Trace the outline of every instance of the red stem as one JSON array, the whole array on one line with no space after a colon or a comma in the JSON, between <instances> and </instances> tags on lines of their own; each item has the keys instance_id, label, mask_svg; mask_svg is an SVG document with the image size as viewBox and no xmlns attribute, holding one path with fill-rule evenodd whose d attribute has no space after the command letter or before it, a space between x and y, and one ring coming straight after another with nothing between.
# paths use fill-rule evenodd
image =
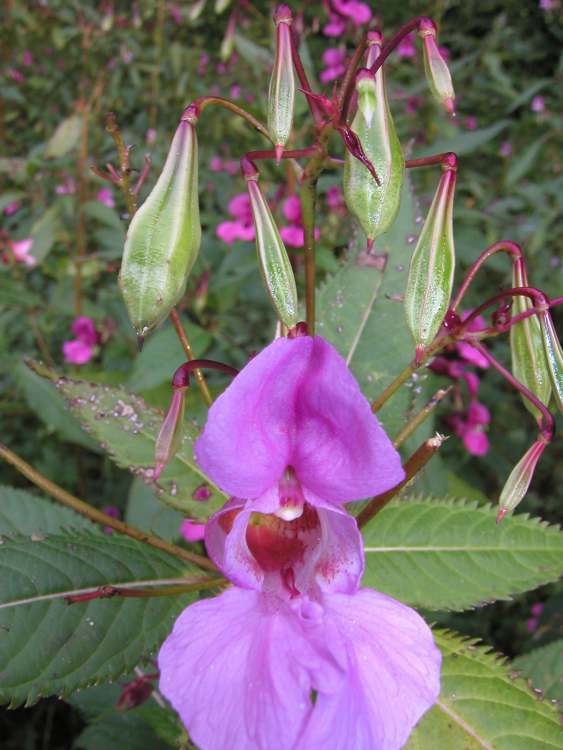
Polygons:
<instances>
[{"instance_id":1,"label":"red stem","mask_svg":"<svg viewBox=\"0 0 563 750\"><path fill-rule=\"evenodd\" d=\"M139 192L147 177L151 167L152 163L151 158L149 154L145 154L144 159L144 163L143 168L135 185L132 191L133 195L138 195Z\"/></svg>"},{"instance_id":2,"label":"red stem","mask_svg":"<svg viewBox=\"0 0 563 750\"><path fill-rule=\"evenodd\" d=\"M523 260L522 249L516 242L502 240L493 244L484 250L470 268L466 276L450 309L453 312L455 312L476 274L485 261L490 257L498 252L505 252L510 255L516 260Z\"/></svg>"},{"instance_id":3,"label":"red stem","mask_svg":"<svg viewBox=\"0 0 563 750\"><path fill-rule=\"evenodd\" d=\"M539 312L546 312L550 307L550 303L548 298L541 290L531 287L518 287L498 294L483 303L473 311L451 335L459 338L464 334L471 323L483 312L497 302L503 300L507 297L518 296L524 296L530 298L533 304L537 306Z\"/></svg>"},{"instance_id":4,"label":"red stem","mask_svg":"<svg viewBox=\"0 0 563 750\"><path fill-rule=\"evenodd\" d=\"M367 37L365 34L357 47L351 60L347 68L344 78L342 82L338 99L338 109L339 113L337 125L342 125L346 123L355 85L355 74L367 47Z\"/></svg>"},{"instance_id":5,"label":"red stem","mask_svg":"<svg viewBox=\"0 0 563 750\"><path fill-rule=\"evenodd\" d=\"M315 146L302 149L284 150L281 156L282 159L295 158L302 158L314 155L317 150ZM248 160L261 159L278 158L275 150L271 149L272 150L260 150L248 152L245 156Z\"/></svg>"},{"instance_id":6,"label":"red stem","mask_svg":"<svg viewBox=\"0 0 563 750\"><path fill-rule=\"evenodd\" d=\"M451 151L438 154L405 161L405 168L413 168L429 166L439 164L448 164L454 154Z\"/></svg>"},{"instance_id":7,"label":"red stem","mask_svg":"<svg viewBox=\"0 0 563 750\"><path fill-rule=\"evenodd\" d=\"M422 16L411 20L402 27L396 33L382 48L375 62L370 69L371 73L375 74L383 64L389 55L408 34L419 27L421 21L430 21L427 17Z\"/></svg>"},{"instance_id":8,"label":"red stem","mask_svg":"<svg viewBox=\"0 0 563 750\"><path fill-rule=\"evenodd\" d=\"M180 365L173 375L172 382L173 389L189 387L190 383L189 378L190 374L193 370L206 368L220 371L234 377L238 374L238 370L226 364L212 360L204 359L194 359Z\"/></svg>"},{"instance_id":9,"label":"red stem","mask_svg":"<svg viewBox=\"0 0 563 750\"><path fill-rule=\"evenodd\" d=\"M293 63L302 88L305 93L313 94L312 90L307 78L299 53L297 35L294 29L290 29L292 57ZM316 126L319 128L322 126L324 120L321 108L316 100L310 96L306 96L307 101Z\"/></svg>"},{"instance_id":10,"label":"red stem","mask_svg":"<svg viewBox=\"0 0 563 750\"><path fill-rule=\"evenodd\" d=\"M555 423L553 417L546 406L527 388L515 378L513 374L502 365L486 348L480 341L472 340L471 345L483 354L492 366L514 387L538 409L542 415L542 421L539 425L541 435L546 442L550 442L553 436Z\"/></svg>"}]
</instances>

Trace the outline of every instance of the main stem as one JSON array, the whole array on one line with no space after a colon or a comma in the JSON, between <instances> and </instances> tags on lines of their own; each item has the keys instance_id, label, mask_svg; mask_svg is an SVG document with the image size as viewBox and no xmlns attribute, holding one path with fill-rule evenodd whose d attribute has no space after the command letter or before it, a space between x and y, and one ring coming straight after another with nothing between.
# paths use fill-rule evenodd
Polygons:
<instances>
[{"instance_id":1,"label":"main stem","mask_svg":"<svg viewBox=\"0 0 563 750\"><path fill-rule=\"evenodd\" d=\"M202 556L179 547L138 529L108 515L69 493L39 472L4 445L0 443L0 456L34 484L62 504L73 509L74 511L98 524L109 527L136 540L147 544L176 557L197 565L202 568L213 571L217 570L210 560Z\"/></svg>"},{"instance_id":2,"label":"main stem","mask_svg":"<svg viewBox=\"0 0 563 750\"><path fill-rule=\"evenodd\" d=\"M184 351L188 360L191 361L195 359L192 348L186 335L178 315L178 314L174 308L170 313L170 318L175 329ZM195 369L194 374L203 399L208 407L213 403L213 399L210 393L202 372L200 369Z\"/></svg>"}]
</instances>

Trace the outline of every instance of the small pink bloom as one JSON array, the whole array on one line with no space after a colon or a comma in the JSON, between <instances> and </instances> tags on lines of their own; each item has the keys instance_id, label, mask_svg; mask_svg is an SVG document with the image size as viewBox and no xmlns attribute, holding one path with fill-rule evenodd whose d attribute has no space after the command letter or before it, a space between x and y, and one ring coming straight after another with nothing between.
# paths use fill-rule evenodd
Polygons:
<instances>
[{"instance_id":1,"label":"small pink bloom","mask_svg":"<svg viewBox=\"0 0 563 750\"><path fill-rule=\"evenodd\" d=\"M238 174L239 170L239 163L234 160L229 160L224 163L224 169L230 176L234 176Z\"/></svg>"},{"instance_id":2,"label":"small pink bloom","mask_svg":"<svg viewBox=\"0 0 563 750\"><path fill-rule=\"evenodd\" d=\"M23 263L28 267L32 267L36 265L37 259L31 254L31 250L33 243L32 237L17 241L9 241L8 245L11 250L16 262Z\"/></svg>"},{"instance_id":3,"label":"small pink bloom","mask_svg":"<svg viewBox=\"0 0 563 750\"><path fill-rule=\"evenodd\" d=\"M332 0L332 8L338 13L348 18L357 26L367 23L371 20L372 12L367 4L356 0Z\"/></svg>"},{"instance_id":4,"label":"small pink bloom","mask_svg":"<svg viewBox=\"0 0 563 750\"><path fill-rule=\"evenodd\" d=\"M228 212L234 217L241 220L252 220L252 212L249 195L245 192L234 196L229 202L228 207Z\"/></svg>"},{"instance_id":5,"label":"small pink bloom","mask_svg":"<svg viewBox=\"0 0 563 750\"><path fill-rule=\"evenodd\" d=\"M287 246L296 248L303 247L304 241L304 231L302 227L294 225L289 225L280 228L280 235L283 241Z\"/></svg>"},{"instance_id":6,"label":"small pink bloom","mask_svg":"<svg viewBox=\"0 0 563 750\"><path fill-rule=\"evenodd\" d=\"M505 141L501 144L499 152L501 156L506 157L510 156L512 152L512 146L510 142L509 141Z\"/></svg>"},{"instance_id":7,"label":"small pink bloom","mask_svg":"<svg viewBox=\"0 0 563 750\"><path fill-rule=\"evenodd\" d=\"M64 175L64 181L55 187L55 192L60 195L65 195L74 194L76 190L76 183L74 178L70 175Z\"/></svg>"},{"instance_id":8,"label":"small pink bloom","mask_svg":"<svg viewBox=\"0 0 563 750\"><path fill-rule=\"evenodd\" d=\"M545 606L543 603L537 603L533 604L531 608L531 613L534 617L538 617L543 613Z\"/></svg>"},{"instance_id":9,"label":"small pink bloom","mask_svg":"<svg viewBox=\"0 0 563 750\"><path fill-rule=\"evenodd\" d=\"M182 7L178 4L173 3L168 6L169 13L177 25L180 25L182 22Z\"/></svg>"},{"instance_id":10,"label":"small pink bloom","mask_svg":"<svg viewBox=\"0 0 563 750\"><path fill-rule=\"evenodd\" d=\"M219 172L223 171L223 163L220 157L215 156L211 159L210 166L210 171L215 172Z\"/></svg>"},{"instance_id":11,"label":"small pink bloom","mask_svg":"<svg viewBox=\"0 0 563 750\"><path fill-rule=\"evenodd\" d=\"M399 56L403 57L408 58L416 56L415 39L413 32L402 39L397 48L397 52Z\"/></svg>"},{"instance_id":12,"label":"small pink bloom","mask_svg":"<svg viewBox=\"0 0 563 750\"><path fill-rule=\"evenodd\" d=\"M468 116L465 120L465 125L468 130L473 130L477 129L477 121L476 117L472 116Z\"/></svg>"},{"instance_id":13,"label":"small pink bloom","mask_svg":"<svg viewBox=\"0 0 563 750\"><path fill-rule=\"evenodd\" d=\"M406 99L405 106L405 112L408 114L413 114L417 112L421 105L421 101L420 97L415 96L411 96Z\"/></svg>"},{"instance_id":14,"label":"small pink bloom","mask_svg":"<svg viewBox=\"0 0 563 750\"><path fill-rule=\"evenodd\" d=\"M328 37L339 37L345 32L346 28L346 23L342 17L334 13L330 13L329 19L329 23L323 27L323 34Z\"/></svg>"},{"instance_id":15,"label":"small pink bloom","mask_svg":"<svg viewBox=\"0 0 563 750\"><path fill-rule=\"evenodd\" d=\"M544 97L538 95L534 96L531 102L531 110L536 113L541 113L545 111L545 102Z\"/></svg>"},{"instance_id":16,"label":"small pink bloom","mask_svg":"<svg viewBox=\"0 0 563 750\"><path fill-rule=\"evenodd\" d=\"M344 197L341 188L337 186L333 186L327 190L326 197L327 206L335 212L339 212L344 206Z\"/></svg>"},{"instance_id":17,"label":"small pink bloom","mask_svg":"<svg viewBox=\"0 0 563 750\"><path fill-rule=\"evenodd\" d=\"M489 441L487 435L478 427L471 427L465 431L462 438L466 449L471 455L482 456L488 452L489 448Z\"/></svg>"},{"instance_id":18,"label":"small pink bloom","mask_svg":"<svg viewBox=\"0 0 563 750\"><path fill-rule=\"evenodd\" d=\"M97 192L96 198L98 201L111 208L115 207L115 202L112 189L109 187L104 187Z\"/></svg>"},{"instance_id":19,"label":"small pink bloom","mask_svg":"<svg viewBox=\"0 0 563 750\"><path fill-rule=\"evenodd\" d=\"M7 72L8 77L17 83L21 83L25 81L25 76L21 72L14 68L9 68Z\"/></svg>"},{"instance_id":20,"label":"small pink bloom","mask_svg":"<svg viewBox=\"0 0 563 750\"><path fill-rule=\"evenodd\" d=\"M153 144L156 141L157 133L156 129L152 128L149 128L146 133L145 136L145 142L149 145Z\"/></svg>"},{"instance_id":21,"label":"small pink bloom","mask_svg":"<svg viewBox=\"0 0 563 750\"><path fill-rule=\"evenodd\" d=\"M123 45L120 50L120 55L122 60L124 64L128 65L133 60L134 56L133 52L127 46Z\"/></svg>"},{"instance_id":22,"label":"small pink bloom","mask_svg":"<svg viewBox=\"0 0 563 750\"><path fill-rule=\"evenodd\" d=\"M320 79L323 84L326 84L343 75L346 69L344 62L346 55L344 51L338 48L327 48L323 54L322 59L326 67L320 74Z\"/></svg>"},{"instance_id":23,"label":"small pink bloom","mask_svg":"<svg viewBox=\"0 0 563 750\"><path fill-rule=\"evenodd\" d=\"M10 216L14 214L21 208L21 204L18 201L14 201L5 206L4 211L5 216Z\"/></svg>"},{"instance_id":24,"label":"small pink bloom","mask_svg":"<svg viewBox=\"0 0 563 750\"><path fill-rule=\"evenodd\" d=\"M205 534L206 524L199 523L195 522L190 519L184 519L181 524L180 528L180 532L184 539L189 542L195 542L203 540Z\"/></svg>"},{"instance_id":25,"label":"small pink bloom","mask_svg":"<svg viewBox=\"0 0 563 750\"><path fill-rule=\"evenodd\" d=\"M198 66L198 73L201 77L206 73L208 62L209 64L209 56L207 52L202 52L199 59Z\"/></svg>"},{"instance_id":26,"label":"small pink bloom","mask_svg":"<svg viewBox=\"0 0 563 750\"><path fill-rule=\"evenodd\" d=\"M90 346L94 346L99 342L99 337L93 320L85 315L80 317L76 318L71 327L72 332L74 333L77 339Z\"/></svg>"},{"instance_id":27,"label":"small pink bloom","mask_svg":"<svg viewBox=\"0 0 563 750\"><path fill-rule=\"evenodd\" d=\"M301 221L301 204L299 198L296 196L289 196L285 201L283 205L283 212L286 219L291 222L300 223Z\"/></svg>"},{"instance_id":28,"label":"small pink bloom","mask_svg":"<svg viewBox=\"0 0 563 750\"><path fill-rule=\"evenodd\" d=\"M554 8L554 1L552 0L539 0L539 7L541 10L548 11Z\"/></svg>"},{"instance_id":29,"label":"small pink bloom","mask_svg":"<svg viewBox=\"0 0 563 750\"><path fill-rule=\"evenodd\" d=\"M65 361L71 364L79 365L86 364L93 357L94 351L93 347L77 339L76 339L63 342L63 352Z\"/></svg>"},{"instance_id":30,"label":"small pink bloom","mask_svg":"<svg viewBox=\"0 0 563 750\"><path fill-rule=\"evenodd\" d=\"M33 57L32 53L28 50L23 51L22 59L22 63L25 67L29 67L33 65Z\"/></svg>"},{"instance_id":31,"label":"small pink bloom","mask_svg":"<svg viewBox=\"0 0 563 750\"><path fill-rule=\"evenodd\" d=\"M101 510L105 513L111 517L115 519L120 519L121 515L120 509L115 506L110 505L108 506L104 506ZM112 535L113 531L112 527L106 526L103 529L104 532Z\"/></svg>"},{"instance_id":32,"label":"small pink bloom","mask_svg":"<svg viewBox=\"0 0 563 750\"><path fill-rule=\"evenodd\" d=\"M235 100L239 99L241 95L241 89L240 85L236 84L235 84L231 86L230 91L230 97Z\"/></svg>"}]
</instances>

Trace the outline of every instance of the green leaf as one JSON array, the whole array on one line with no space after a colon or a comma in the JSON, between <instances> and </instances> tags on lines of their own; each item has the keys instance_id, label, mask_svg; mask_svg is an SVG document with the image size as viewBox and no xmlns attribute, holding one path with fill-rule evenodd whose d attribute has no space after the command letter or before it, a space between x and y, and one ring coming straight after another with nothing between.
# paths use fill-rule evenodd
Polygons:
<instances>
[{"instance_id":1,"label":"green leaf","mask_svg":"<svg viewBox=\"0 0 563 750\"><path fill-rule=\"evenodd\" d=\"M73 115L63 120L58 126L48 142L45 152L45 158L58 158L64 156L75 148L78 144L81 132L82 124L82 117L78 115Z\"/></svg>"},{"instance_id":2,"label":"green leaf","mask_svg":"<svg viewBox=\"0 0 563 750\"><path fill-rule=\"evenodd\" d=\"M500 525L495 524L496 508L459 501L424 499L399 500L384 508L364 530L366 565L364 584L392 596L406 603L432 610L462 610L499 599L508 599L513 595L558 579L563 569L563 537L557 527L551 527L539 520L521 514L504 519Z\"/></svg>"},{"instance_id":3,"label":"green leaf","mask_svg":"<svg viewBox=\"0 0 563 750\"><path fill-rule=\"evenodd\" d=\"M184 517L181 513L158 502L153 489L142 481L140 477L135 477L130 488L125 516L125 522L136 527L170 541L177 539L180 535L179 533L180 525Z\"/></svg>"},{"instance_id":4,"label":"green leaf","mask_svg":"<svg viewBox=\"0 0 563 750\"><path fill-rule=\"evenodd\" d=\"M196 464L193 455L193 445L200 432L192 422L185 421L183 443L176 457L170 462L157 483L153 483L154 454L156 437L160 428L163 416L161 412L148 405L139 397L122 388L96 384L59 376L56 372L36 363L29 363L35 373L54 382L59 392L66 400L72 414L118 465L128 469L152 486L158 498L178 509L187 515L206 518L223 505L226 498L209 480ZM193 493L202 483L208 483L212 492L211 497L204 502L193 499Z\"/></svg>"},{"instance_id":5,"label":"green leaf","mask_svg":"<svg viewBox=\"0 0 563 750\"><path fill-rule=\"evenodd\" d=\"M90 591L105 585L123 586L136 582L137 586L146 586L159 581L180 579L192 570L184 562L133 540L116 535L82 533L82 535L55 535L35 541L19 538L0 545L0 578L3 582L0 596L0 701L15 706L25 702L27 706L45 695L65 695L78 688L118 677L152 655L168 632L176 616L189 602L189 596L167 596L151 598L112 598L68 605L63 599L65 595Z\"/></svg>"},{"instance_id":6,"label":"green leaf","mask_svg":"<svg viewBox=\"0 0 563 750\"><path fill-rule=\"evenodd\" d=\"M505 181L506 188L511 188L524 177L531 168L536 164L539 152L545 144L546 137L533 141L523 152L511 158L509 167L506 174Z\"/></svg>"},{"instance_id":7,"label":"green leaf","mask_svg":"<svg viewBox=\"0 0 563 750\"><path fill-rule=\"evenodd\" d=\"M326 281L317 294L318 332L330 341L347 361L367 398L374 399L414 357L414 346L407 326L402 303L410 260L417 231L414 199L407 176L405 180L398 217L389 232L376 240L374 251L369 254L365 251L366 243L365 235L359 231L341 269ZM426 371L419 378L409 381L377 415L390 435L398 432L409 415L420 408L428 392L424 385L430 383L430 375ZM432 428L430 420L421 432L416 433L418 440Z\"/></svg>"},{"instance_id":8,"label":"green leaf","mask_svg":"<svg viewBox=\"0 0 563 750\"><path fill-rule=\"evenodd\" d=\"M519 657L513 661L512 666L521 672L523 676L530 679L532 686L536 689L541 690L546 698L554 700L563 701L563 638L537 649L529 653Z\"/></svg>"},{"instance_id":9,"label":"green leaf","mask_svg":"<svg viewBox=\"0 0 563 750\"><path fill-rule=\"evenodd\" d=\"M444 631L435 631L435 640L443 655L441 682L442 688L438 703L420 720L404 750L459 750L546 750L561 748L561 731L556 710L547 703L539 701L521 679L513 678L499 654L490 653L488 648Z\"/></svg>"},{"instance_id":10,"label":"green leaf","mask_svg":"<svg viewBox=\"0 0 563 750\"><path fill-rule=\"evenodd\" d=\"M168 325L157 331L147 339L142 351L135 359L132 372L127 384L133 391L144 391L158 386L164 383L170 383L173 375L178 366L186 361L186 357L177 335L172 326ZM208 348L211 342L211 336L203 329L198 326L183 321L184 326L195 356L201 358Z\"/></svg>"},{"instance_id":11,"label":"green leaf","mask_svg":"<svg viewBox=\"0 0 563 750\"><path fill-rule=\"evenodd\" d=\"M489 127L461 133L450 138L443 139L435 142L430 146L416 153L414 158L419 158L437 153L450 152L454 152L459 156L473 152L493 139L501 132L508 127L510 121L506 119L497 122Z\"/></svg>"},{"instance_id":12,"label":"green leaf","mask_svg":"<svg viewBox=\"0 0 563 750\"><path fill-rule=\"evenodd\" d=\"M30 536L56 533L64 529L96 530L96 525L68 508L53 503L39 496L17 489L8 486L0 485L0 536L22 534Z\"/></svg>"},{"instance_id":13,"label":"green leaf","mask_svg":"<svg viewBox=\"0 0 563 750\"><path fill-rule=\"evenodd\" d=\"M53 384L39 376L37 372L30 369L23 362L19 362L15 369L16 379L24 394L25 399L29 406L49 429L56 432L63 440L78 444L88 449L98 451L98 448L92 439L82 430L74 417L69 413L64 400Z\"/></svg>"}]
</instances>

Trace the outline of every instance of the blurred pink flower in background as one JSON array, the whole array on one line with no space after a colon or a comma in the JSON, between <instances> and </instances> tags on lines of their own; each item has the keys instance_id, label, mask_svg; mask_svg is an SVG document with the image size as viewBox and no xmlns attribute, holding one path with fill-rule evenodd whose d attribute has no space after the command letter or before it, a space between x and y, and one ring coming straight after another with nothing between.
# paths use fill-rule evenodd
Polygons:
<instances>
[{"instance_id":1,"label":"blurred pink flower in background","mask_svg":"<svg viewBox=\"0 0 563 750\"><path fill-rule=\"evenodd\" d=\"M10 216L14 214L21 208L21 204L17 201L13 201L5 206L4 211L3 210L5 216Z\"/></svg>"},{"instance_id":2,"label":"blurred pink flower in background","mask_svg":"<svg viewBox=\"0 0 563 750\"><path fill-rule=\"evenodd\" d=\"M538 603L533 604L530 610L532 616L526 621L526 627L529 633L533 633L538 627L541 615L545 607L544 603Z\"/></svg>"},{"instance_id":3,"label":"blurred pink flower in background","mask_svg":"<svg viewBox=\"0 0 563 750\"><path fill-rule=\"evenodd\" d=\"M17 83L21 83L25 80L25 76L21 72L14 68L10 68L7 70L7 74L10 79Z\"/></svg>"},{"instance_id":4,"label":"blurred pink flower in background","mask_svg":"<svg viewBox=\"0 0 563 750\"><path fill-rule=\"evenodd\" d=\"M8 246L11 251L16 262L25 264L26 266L31 267L35 266L38 260L30 253L33 243L32 237L17 241L8 241Z\"/></svg>"},{"instance_id":5,"label":"blurred pink flower in background","mask_svg":"<svg viewBox=\"0 0 563 750\"><path fill-rule=\"evenodd\" d=\"M115 207L115 201L113 197L113 190L109 187L104 187L97 192L96 198L98 201L111 208Z\"/></svg>"},{"instance_id":6,"label":"blurred pink flower in background","mask_svg":"<svg viewBox=\"0 0 563 750\"><path fill-rule=\"evenodd\" d=\"M59 195L67 195L74 194L76 190L76 184L75 179L71 175L65 174L63 177L63 182L55 186L55 192Z\"/></svg>"},{"instance_id":7,"label":"blurred pink flower in background","mask_svg":"<svg viewBox=\"0 0 563 750\"><path fill-rule=\"evenodd\" d=\"M221 222L216 229L217 236L225 243L230 244L238 240L247 241L254 239L255 235L250 199L247 193L242 193L233 197L228 204L228 212L236 220Z\"/></svg>"},{"instance_id":8,"label":"blurred pink flower in background","mask_svg":"<svg viewBox=\"0 0 563 750\"><path fill-rule=\"evenodd\" d=\"M333 186L327 190L326 196L326 203L333 213L339 213L343 212L345 208L344 197L342 190L339 186Z\"/></svg>"},{"instance_id":9,"label":"blurred pink flower in background","mask_svg":"<svg viewBox=\"0 0 563 750\"><path fill-rule=\"evenodd\" d=\"M510 142L508 141L504 141L501 145L499 151L500 155L504 157L508 157L512 152L512 146Z\"/></svg>"},{"instance_id":10,"label":"blurred pink flower in background","mask_svg":"<svg viewBox=\"0 0 563 750\"><path fill-rule=\"evenodd\" d=\"M121 515L121 511L118 507L111 505L103 506L101 510L107 515L111 517L116 519L120 519ZM113 529L106 525L103 529L104 533L111 534L113 533Z\"/></svg>"},{"instance_id":11,"label":"blurred pink flower in background","mask_svg":"<svg viewBox=\"0 0 563 750\"><path fill-rule=\"evenodd\" d=\"M371 21L372 13L368 4L355 0L332 0L330 4L333 10L352 21L357 26Z\"/></svg>"},{"instance_id":12,"label":"blurred pink flower in background","mask_svg":"<svg viewBox=\"0 0 563 750\"><path fill-rule=\"evenodd\" d=\"M465 127L469 130L473 130L477 129L477 120L475 116L468 116L465 120Z\"/></svg>"},{"instance_id":13,"label":"blurred pink flower in background","mask_svg":"<svg viewBox=\"0 0 563 750\"><path fill-rule=\"evenodd\" d=\"M29 67L33 65L33 57L32 53L28 50L23 51L22 59L22 63L25 67Z\"/></svg>"},{"instance_id":14,"label":"blurred pink flower in background","mask_svg":"<svg viewBox=\"0 0 563 750\"><path fill-rule=\"evenodd\" d=\"M182 521L180 528L180 533L185 540L189 542L194 542L201 541L205 535L206 523L199 523L187 518Z\"/></svg>"},{"instance_id":15,"label":"blurred pink flower in background","mask_svg":"<svg viewBox=\"0 0 563 750\"><path fill-rule=\"evenodd\" d=\"M304 231L302 223L301 206L300 200L295 196L290 196L285 201L283 205L283 213L289 224L280 228L280 234L285 244L291 247L303 247L304 241ZM315 229L315 237L317 240L320 236L319 229Z\"/></svg>"},{"instance_id":16,"label":"blurred pink flower in background","mask_svg":"<svg viewBox=\"0 0 563 750\"><path fill-rule=\"evenodd\" d=\"M94 355L96 346L99 342L99 336L93 320L87 316L82 316L75 319L71 327L71 329L76 338L64 342L63 347L63 353L65 361L71 364L80 365L85 364L90 361Z\"/></svg>"},{"instance_id":17,"label":"blurred pink flower in background","mask_svg":"<svg viewBox=\"0 0 563 750\"><path fill-rule=\"evenodd\" d=\"M233 84L230 89L230 97L235 100L239 99L241 95L241 88L239 84Z\"/></svg>"},{"instance_id":18,"label":"blurred pink flower in background","mask_svg":"<svg viewBox=\"0 0 563 750\"><path fill-rule=\"evenodd\" d=\"M149 145L153 144L156 141L157 133L156 129L152 128L149 128L146 133L145 136L145 142Z\"/></svg>"},{"instance_id":19,"label":"blurred pink flower in background","mask_svg":"<svg viewBox=\"0 0 563 750\"><path fill-rule=\"evenodd\" d=\"M397 52L399 56L403 57L408 58L416 56L416 50L414 42L415 40L414 33L411 33L402 39L397 48Z\"/></svg>"},{"instance_id":20,"label":"blurred pink flower in background","mask_svg":"<svg viewBox=\"0 0 563 750\"><path fill-rule=\"evenodd\" d=\"M342 17L335 13L329 13L329 23L323 27L323 35L330 37L340 37L345 31L346 27L346 23Z\"/></svg>"},{"instance_id":21,"label":"blurred pink flower in background","mask_svg":"<svg viewBox=\"0 0 563 750\"><path fill-rule=\"evenodd\" d=\"M334 80L343 75L346 69L344 62L346 57L346 55L344 51L338 48L327 48L321 57L326 67L320 72L320 80L324 85Z\"/></svg>"},{"instance_id":22,"label":"blurred pink flower in background","mask_svg":"<svg viewBox=\"0 0 563 750\"><path fill-rule=\"evenodd\" d=\"M534 96L531 102L531 110L536 113L541 113L545 111L545 102L544 97L538 95Z\"/></svg>"},{"instance_id":23,"label":"blurred pink flower in background","mask_svg":"<svg viewBox=\"0 0 563 750\"><path fill-rule=\"evenodd\" d=\"M180 5L175 3L171 3L168 7L169 13L172 18L177 25L180 25L182 22L182 9Z\"/></svg>"}]
</instances>

